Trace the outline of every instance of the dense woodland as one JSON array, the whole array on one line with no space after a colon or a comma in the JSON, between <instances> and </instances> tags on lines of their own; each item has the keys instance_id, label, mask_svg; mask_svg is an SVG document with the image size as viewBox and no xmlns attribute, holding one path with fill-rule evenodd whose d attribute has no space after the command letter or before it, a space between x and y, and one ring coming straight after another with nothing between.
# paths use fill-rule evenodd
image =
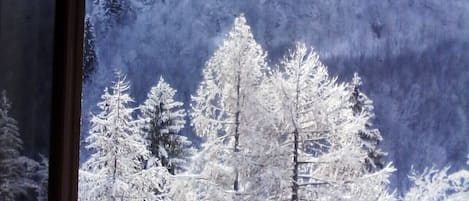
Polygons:
<instances>
[{"instance_id":1,"label":"dense woodland","mask_svg":"<svg viewBox=\"0 0 469 201\"><path fill-rule=\"evenodd\" d=\"M284 1L216 0L86 0L84 73L82 115L82 137L80 165L80 200L464 200L468 197L469 103L469 37L469 4L464 0L363 1L319 0ZM43 81L51 75L51 47L53 24L53 1L29 4L22 1L0 3L3 13L0 18L3 43L1 88L9 90L0 96L0 200L47 200L48 158L40 154L48 151L48 114L51 83ZM42 17L20 16L10 13L34 13ZM31 26L40 33L32 37ZM41 39L32 43L25 38Z\"/></svg>"},{"instance_id":2,"label":"dense woodland","mask_svg":"<svg viewBox=\"0 0 469 201\"><path fill-rule=\"evenodd\" d=\"M440 169L451 164L450 173L467 167L466 162L469 151L469 58L467 54L469 50L469 4L464 0L445 1L437 0L390 1L332 0L300 0L296 1L274 0L263 1L241 0L236 1L228 0L124 0L120 1L98 0L87 0L86 5L90 45L87 51L91 65L85 67L91 69L83 85L82 124L81 134L84 148L91 115L100 112L96 104L104 88L109 87L114 79L114 70L118 69L126 74L132 88L129 92L137 106L145 101L148 93L160 76L179 92L174 97L184 103L183 108L190 113L191 100L203 78L202 72L206 63L222 43L225 35L232 29L234 19L243 12L256 42L267 52L265 60L268 66L275 67L298 41L314 49L328 69L329 74L340 82L351 82L355 72L359 73L363 84L360 89L373 101L375 117L373 126L380 130L383 140L379 146L388 154L382 158L392 162L397 170L390 178L391 186L400 195L406 193L412 184L407 175L414 169L419 172L433 166ZM186 116L186 125L181 131L198 149L203 141L190 125L190 119ZM81 149L81 164L89 157L90 153L87 149Z\"/></svg>"},{"instance_id":3,"label":"dense woodland","mask_svg":"<svg viewBox=\"0 0 469 201\"><path fill-rule=\"evenodd\" d=\"M189 103L183 103L175 100L177 91L164 81L163 77L155 76L155 86L150 89L142 105L136 105L131 95L131 85L125 74L118 70L114 72L114 80L110 86L105 88L97 105L100 111L91 115L89 129L85 140L86 148L90 154L80 167L79 200L279 200L462 200L469 195L469 172L465 169L449 174L448 168L438 169L431 167L422 172L412 171L409 177L413 184L407 194L399 195L389 185L389 178L396 170L392 163L383 159L386 154L378 145L384 140L379 130L373 126L374 114L373 102L360 90L362 83L359 75L355 74L352 80L343 82L330 75L314 49L299 42L286 54L276 66L270 66L266 61L267 52L256 42L245 17L242 13L234 21L233 25L204 66L201 80ZM203 140L198 150L182 132L187 118L190 122L191 129ZM107 11L116 13L119 7ZM189 105L190 109L186 111L183 104Z\"/></svg>"}]
</instances>

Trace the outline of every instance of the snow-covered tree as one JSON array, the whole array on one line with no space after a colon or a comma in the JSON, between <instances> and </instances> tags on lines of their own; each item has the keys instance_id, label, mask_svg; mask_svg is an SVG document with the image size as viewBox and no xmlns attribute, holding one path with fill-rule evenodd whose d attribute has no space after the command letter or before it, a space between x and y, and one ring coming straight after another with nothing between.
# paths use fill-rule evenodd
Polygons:
<instances>
[{"instance_id":1,"label":"snow-covered tree","mask_svg":"<svg viewBox=\"0 0 469 201\"><path fill-rule=\"evenodd\" d=\"M152 87L147 96L146 100L140 108L142 116L141 127L144 137L149 141L148 145L152 155L160 160L162 165L167 168L170 173L174 174L186 169L187 163L192 151L191 146L192 143L186 137L181 134L181 129L184 128L185 122L185 111L182 107L184 103L173 100L177 90L174 89L160 77L159 81L156 86Z\"/></svg>"},{"instance_id":2,"label":"snow-covered tree","mask_svg":"<svg viewBox=\"0 0 469 201\"><path fill-rule=\"evenodd\" d=\"M88 136L86 139L87 144L86 148L90 150L91 154L87 161L83 163L80 169L79 191L79 200L90 200L96 201L101 200L166 200L165 194L166 190L163 184L167 179L167 173L166 169L160 165L159 161L154 159L150 160L150 152L147 148L143 138L140 134L133 116L134 108L130 107L133 100L128 93L130 86L121 72L116 72L117 80L112 87L110 91L106 88L102 97L102 101L97 104L101 111L96 115L91 118L91 125Z\"/></svg>"},{"instance_id":3,"label":"snow-covered tree","mask_svg":"<svg viewBox=\"0 0 469 201\"><path fill-rule=\"evenodd\" d=\"M419 173L413 167L408 177L411 180L412 186L401 200L408 201L438 201L442 200L455 201L463 201L469 199L469 171L465 169L460 170L448 175L451 166L446 166L440 170L434 167L426 168ZM469 166L469 159L467 163Z\"/></svg>"},{"instance_id":4,"label":"snow-covered tree","mask_svg":"<svg viewBox=\"0 0 469 201\"><path fill-rule=\"evenodd\" d=\"M21 140L17 121L9 115L11 104L6 95L6 91L2 91L0 103L0 200L9 201L17 200L19 196L27 195L28 191L33 189L36 187L35 183L29 175L31 169L35 166L36 162L27 157L20 155L23 148L23 141Z\"/></svg>"},{"instance_id":5,"label":"snow-covered tree","mask_svg":"<svg viewBox=\"0 0 469 201\"><path fill-rule=\"evenodd\" d=\"M383 152L378 148L379 143L383 140L379 130L373 127L371 120L375 119L374 118L374 112L373 101L360 91L360 87L362 83L361 79L357 73L354 73L354 77L350 86L351 94L350 100L352 103L352 107L354 115L363 115L370 120L366 123L365 128L358 133L361 139L362 143L362 147L367 153L367 157L365 160L366 165L369 171L375 171L384 168L384 163L381 158L387 154Z\"/></svg>"},{"instance_id":6,"label":"snow-covered tree","mask_svg":"<svg viewBox=\"0 0 469 201\"><path fill-rule=\"evenodd\" d=\"M49 160L46 156L40 155L41 160L38 164L37 168L35 171L35 176L37 179L37 188L36 186L37 201L47 201L48 199L48 187L49 167Z\"/></svg>"},{"instance_id":7,"label":"snow-covered tree","mask_svg":"<svg viewBox=\"0 0 469 201\"><path fill-rule=\"evenodd\" d=\"M462 200L464 199L459 199L461 195L466 195L469 190L469 172L466 170L462 170L452 174L448 174L449 166L439 170L433 167L431 168L426 168L423 172L419 173L412 169L409 178L413 184L412 186L402 199L405 201L427 201L450 200ZM467 200L467 197L463 198Z\"/></svg>"},{"instance_id":8,"label":"snow-covered tree","mask_svg":"<svg viewBox=\"0 0 469 201\"><path fill-rule=\"evenodd\" d=\"M297 43L295 49L289 52L282 62L283 71L277 70L272 73L271 90L266 94L276 94L276 96L266 100L273 108L277 108L273 114L277 119L278 131L285 133L285 143L289 146L292 160L288 162L288 168L291 172L290 184L292 201L301 200L378 200L386 197L391 199L393 195L387 193L386 188L388 176L394 170L391 165L379 172L369 175L363 166L367 154L360 148L360 139L357 133L365 128L368 117L363 114L354 114L351 106L347 84L338 84L335 78L330 77L325 66L321 63L317 54L311 49L306 48L305 44ZM374 183L368 187L366 183Z\"/></svg>"},{"instance_id":9,"label":"snow-covered tree","mask_svg":"<svg viewBox=\"0 0 469 201\"><path fill-rule=\"evenodd\" d=\"M263 146L270 146L270 144L261 144L263 129L257 124L259 115L258 111L259 106L256 95L266 66L265 54L260 45L256 43L244 16L242 14L234 20L234 25L220 46L206 64L202 74L203 78L196 93L192 98L192 124L197 135L201 136L205 141L200 152L193 159L196 173L200 175L199 194L201 200L208 199L215 200L246 199L255 194L253 187L259 186L260 175L258 170L263 167L263 163L256 164L256 160L261 160L263 154L271 154L264 151L260 152Z\"/></svg>"},{"instance_id":10,"label":"snow-covered tree","mask_svg":"<svg viewBox=\"0 0 469 201\"><path fill-rule=\"evenodd\" d=\"M86 16L85 21L84 42L83 46L84 44L83 69L83 80L87 80L95 70L97 66L97 57L95 49L95 30L93 25L89 16Z\"/></svg>"},{"instance_id":11,"label":"snow-covered tree","mask_svg":"<svg viewBox=\"0 0 469 201\"><path fill-rule=\"evenodd\" d=\"M408 191L403 199L405 201L430 201L445 200L447 197L447 191L449 190L450 186L447 173L450 167L445 167L441 170L434 168L426 168L423 172L419 174L412 168L409 178L413 184L413 187Z\"/></svg>"},{"instance_id":12,"label":"snow-covered tree","mask_svg":"<svg viewBox=\"0 0 469 201\"><path fill-rule=\"evenodd\" d=\"M469 199L469 170L467 169L462 169L450 175L449 178L451 180L452 192L448 196L448 200L451 201L462 201L467 200L468 197ZM468 154L468 159L466 163L469 167L469 156Z\"/></svg>"}]
</instances>

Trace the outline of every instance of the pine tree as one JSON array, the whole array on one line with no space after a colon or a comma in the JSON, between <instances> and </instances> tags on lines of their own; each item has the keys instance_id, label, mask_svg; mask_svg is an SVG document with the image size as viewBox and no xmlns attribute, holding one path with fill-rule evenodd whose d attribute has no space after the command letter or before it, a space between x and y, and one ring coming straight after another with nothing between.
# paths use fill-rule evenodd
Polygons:
<instances>
[{"instance_id":1,"label":"pine tree","mask_svg":"<svg viewBox=\"0 0 469 201\"><path fill-rule=\"evenodd\" d=\"M19 196L27 195L28 191L36 187L35 183L29 176L30 171L36 163L32 160L20 154L23 148L23 141L21 140L17 121L9 115L9 111L11 107L11 104L6 95L6 91L3 91L1 96L0 105L0 200L9 201L17 200Z\"/></svg>"},{"instance_id":2,"label":"pine tree","mask_svg":"<svg viewBox=\"0 0 469 201\"><path fill-rule=\"evenodd\" d=\"M140 135L133 116L134 109L129 105L134 101L127 92L130 88L129 84L121 73L117 72L117 80L112 87L110 91L106 88L102 97L102 101L97 104L101 112L91 118L91 125L86 142L89 144L86 146L92 153L88 160L81 165L80 172L79 192L80 200L91 200L95 201L102 200L165 200L165 194L166 190L164 184L167 180L166 168L162 167L157 160L150 160L150 153L145 144L143 137ZM158 195L154 194L157 190Z\"/></svg>"},{"instance_id":3,"label":"pine tree","mask_svg":"<svg viewBox=\"0 0 469 201\"><path fill-rule=\"evenodd\" d=\"M355 72L352 82L350 86L351 94L350 100L352 103L352 107L354 115L363 115L369 119L365 126L365 128L359 131L359 135L361 139L362 143L362 147L367 153L367 157L365 161L367 169L371 172L379 170L384 167L384 163L381 158L387 154L383 152L378 148L379 144L383 139L378 129L373 128L371 121L374 117L374 112L373 101L368 98L365 94L360 91L360 87L362 84L361 78Z\"/></svg>"},{"instance_id":4,"label":"pine tree","mask_svg":"<svg viewBox=\"0 0 469 201\"><path fill-rule=\"evenodd\" d=\"M142 116L142 123L141 127L145 137L149 142L149 148L153 156L159 159L164 167L165 166L172 175L186 169L188 158L191 154L191 143L186 137L181 134L181 129L184 128L185 122L185 113L182 102L175 101L174 98L176 91L160 77L159 81L156 86L152 87L145 102L140 108Z\"/></svg>"},{"instance_id":5,"label":"pine tree","mask_svg":"<svg viewBox=\"0 0 469 201\"><path fill-rule=\"evenodd\" d=\"M96 69L97 65L97 58L95 48L95 30L89 16L88 15L85 19L85 24L84 43L84 47L83 68L83 78L84 80L88 80L88 79Z\"/></svg>"},{"instance_id":6,"label":"pine tree","mask_svg":"<svg viewBox=\"0 0 469 201\"><path fill-rule=\"evenodd\" d=\"M391 165L373 175L367 174L362 165L366 154L360 147L360 140L356 133L364 128L368 118L363 115L354 115L352 111L346 84L340 84L336 82L337 78L330 78L326 68L320 61L318 55L311 49L306 48L304 44L298 43L281 62L284 71L277 70L272 73L270 93L278 96L268 100L273 108L278 108L273 115L277 117L278 130L285 133L286 143L291 149L291 160L286 167L292 171L291 178L288 178L291 184L291 200L347 200L347 196L352 200L364 200L393 199L393 195L386 192L386 184L389 174L394 170ZM366 186L361 183L373 183L373 188Z\"/></svg>"},{"instance_id":7,"label":"pine tree","mask_svg":"<svg viewBox=\"0 0 469 201\"><path fill-rule=\"evenodd\" d=\"M203 79L197 90L196 95L192 97L192 124L197 134L205 139L202 151L195 157L194 162L198 168L198 172L204 179L199 180L206 183L198 186L204 188L199 191L207 196L198 199L240 199L249 189L248 184L256 185L248 180L256 178L251 171L254 170L253 165L250 160L258 156L253 151L254 136L258 134L251 118L256 111L257 105L255 95L265 68L265 54L260 45L256 43L244 16L242 15L235 19L233 27L227 35L222 44L214 53L203 70Z\"/></svg>"}]
</instances>

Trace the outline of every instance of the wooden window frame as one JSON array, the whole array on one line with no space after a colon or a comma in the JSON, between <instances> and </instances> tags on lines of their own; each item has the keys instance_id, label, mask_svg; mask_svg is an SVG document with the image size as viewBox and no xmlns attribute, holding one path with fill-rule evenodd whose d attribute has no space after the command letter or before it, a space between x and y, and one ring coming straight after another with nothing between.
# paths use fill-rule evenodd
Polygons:
<instances>
[{"instance_id":1,"label":"wooden window frame","mask_svg":"<svg viewBox=\"0 0 469 201\"><path fill-rule=\"evenodd\" d=\"M78 174L79 160L81 97L82 79L83 45L85 0L57 0L55 6L54 56L53 73L52 113L51 124L50 147L49 182L48 190L49 201L75 201L78 197Z\"/></svg>"}]
</instances>

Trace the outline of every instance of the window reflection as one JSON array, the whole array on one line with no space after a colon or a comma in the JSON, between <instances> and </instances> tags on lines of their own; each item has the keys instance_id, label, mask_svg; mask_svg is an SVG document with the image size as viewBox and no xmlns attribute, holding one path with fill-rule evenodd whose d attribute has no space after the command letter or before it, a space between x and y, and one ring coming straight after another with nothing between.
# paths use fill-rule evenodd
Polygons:
<instances>
[{"instance_id":1,"label":"window reflection","mask_svg":"<svg viewBox=\"0 0 469 201\"><path fill-rule=\"evenodd\" d=\"M5 201L13 200L40 201L47 200L48 166L49 149L52 73L54 26L54 17L55 1L51 0L6 0L0 2L0 43L2 47L0 51L0 176L0 200Z\"/></svg>"}]
</instances>

